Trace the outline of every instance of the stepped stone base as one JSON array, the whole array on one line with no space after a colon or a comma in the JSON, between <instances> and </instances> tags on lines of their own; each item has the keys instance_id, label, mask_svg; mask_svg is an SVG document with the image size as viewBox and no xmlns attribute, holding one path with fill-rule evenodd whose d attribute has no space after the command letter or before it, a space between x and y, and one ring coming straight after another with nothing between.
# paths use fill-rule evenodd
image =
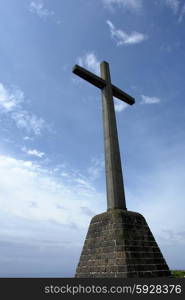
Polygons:
<instances>
[{"instance_id":1,"label":"stepped stone base","mask_svg":"<svg viewBox=\"0 0 185 300\"><path fill-rule=\"evenodd\" d=\"M93 278L97 277L101 278L106 277L120 277L124 278L139 277L143 277L147 278L152 277L172 277L171 273L155 240L143 216L139 213L117 209L113 209L104 213L94 216L91 221L84 245L76 272L75 277L82 278Z\"/></svg>"}]
</instances>

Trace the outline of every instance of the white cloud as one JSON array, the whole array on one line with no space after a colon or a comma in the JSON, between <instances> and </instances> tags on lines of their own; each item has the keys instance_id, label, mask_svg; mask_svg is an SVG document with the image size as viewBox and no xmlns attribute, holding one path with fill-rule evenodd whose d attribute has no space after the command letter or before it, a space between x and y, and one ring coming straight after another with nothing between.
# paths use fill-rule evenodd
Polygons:
<instances>
[{"instance_id":1,"label":"white cloud","mask_svg":"<svg viewBox=\"0 0 185 300\"><path fill-rule=\"evenodd\" d=\"M81 66L86 68L89 69L95 73L99 75L100 71L100 63L97 58L95 54L92 52L90 52L86 54L85 55L80 57L77 59L77 63Z\"/></svg>"},{"instance_id":2,"label":"white cloud","mask_svg":"<svg viewBox=\"0 0 185 300\"><path fill-rule=\"evenodd\" d=\"M109 27L111 35L112 38L116 40L117 46L128 45L141 43L142 42L148 38L147 35L137 32L132 32L131 34L127 34L127 33L120 29L116 29L112 22L108 20L107 19L107 23Z\"/></svg>"},{"instance_id":3,"label":"white cloud","mask_svg":"<svg viewBox=\"0 0 185 300\"><path fill-rule=\"evenodd\" d=\"M45 18L50 17L54 15L54 12L44 7L44 2L41 0L36 0L38 1L34 1L30 2L29 7L29 11L36 14L41 18Z\"/></svg>"},{"instance_id":4,"label":"white cloud","mask_svg":"<svg viewBox=\"0 0 185 300\"><path fill-rule=\"evenodd\" d=\"M28 149L25 147L23 147L22 150L23 151L29 155L35 156L41 158L46 154L43 152L41 152L35 149Z\"/></svg>"},{"instance_id":5,"label":"white cloud","mask_svg":"<svg viewBox=\"0 0 185 300\"><path fill-rule=\"evenodd\" d=\"M103 4L104 3L106 7L113 8L114 6L123 7L125 9L127 9L131 11L137 11L141 9L142 7L142 2L144 1L140 0L103 0Z\"/></svg>"},{"instance_id":6,"label":"white cloud","mask_svg":"<svg viewBox=\"0 0 185 300\"><path fill-rule=\"evenodd\" d=\"M45 127L45 121L41 118L39 118L35 115L28 112L24 110L19 110L21 111L17 111L13 112L11 116L12 118L16 123L17 127L21 129L21 128L26 130L28 133L32 132L36 135L40 135L42 131Z\"/></svg>"},{"instance_id":7,"label":"white cloud","mask_svg":"<svg viewBox=\"0 0 185 300\"><path fill-rule=\"evenodd\" d=\"M164 0L158 0L158 3L162 5L164 5L170 8L175 15L178 16L178 22L181 23L183 18L185 14L185 3L183 3L179 0L168 0L162 1Z\"/></svg>"},{"instance_id":8,"label":"white cloud","mask_svg":"<svg viewBox=\"0 0 185 300\"><path fill-rule=\"evenodd\" d=\"M7 213L15 217L24 218L25 220L40 221L48 221L52 220L61 224L68 224L72 222L78 226L87 226L89 219L87 216L82 213L80 207L86 207L96 212L101 211L102 207L102 195L95 191L94 187L86 176L86 179L82 175L72 172L66 177L51 175L49 170L45 169L31 161L19 160L12 157L4 156L0 155L0 174L1 178L0 185L0 209L1 213ZM58 209L56 205L61 205L64 209ZM29 205L34 201L36 205Z\"/></svg>"},{"instance_id":9,"label":"white cloud","mask_svg":"<svg viewBox=\"0 0 185 300\"><path fill-rule=\"evenodd\" d=\"M179 0L165 0L165 4L172 9L174 13L177 13L179 8L180 3Z\"/></svg>"},{"instance_id":10,"label":"white cloud","mask_svg":"<svg viewBox=\"0 0 185 300\"><path fill-rule=\"evenodd\" d=\"M95 180L100 177L101 174L104 168L104 159L100 159L95 158L91 159L91 164L89 168L88 169L88 173L90 177L91 180Z\"/></svg>"},{"instance_id":11,"label":"white cloud","mask_svg":"<svg viewBox=\"0 0 185 300\"><path fill-rule=\"evenodd\" d=\"M87 179L78 177L79 178L75 178L74 181L76 184L77 182L77 187L81 189L85 189L83 188L93 191L95 191L94 187L93 187L89 181Z\"/></svg>"},{"instance_id":12,"label":"white cloud","mask_svg":"<svg viewBox=\"0 0 185 300\"><path fill-rule=\"evenodd\" d=\"M11 157L0 155L0 211L1 225L0 240L10 243L5 246L7 250L13 249L15 251L16 245L20 247L18 250L22 252L22 245L26 243L31 249L31 253L22 261L27 266L31 256L35 262L39 255L38 251L34 252L32 248L34 246L41 247L40 251L44 254L44 249L49 247L49 253L53 249L58 249L60 253L56 255L60 262L61 250L63 255L62 264L64 268L64 262L69 261L66 267L76 267L84 240L87 231L91 216L105 211L106 200L105 195L98 193L89 178L68 170L68 176L64 178L58 178L49 174L49 171L30 161L19 160ZM171 265L175 266L178 259L178 251L181 251L181 244L184 248L184 234L182 230L184 227L184 200L183 196L184 186L184 172L183 167L179 166L176 158L174 160L167 158L168 163L167 168L165 162L160 163L160 168L156 167L154 171L150 172L143 176L139 172L134 179L138 184L131 190L126 188L129 210L138 212L144 215L150 228L159 242L159 246L163 248L164 254L169 256L172 254L171 259L166 261ZM21 262L16 260L16 256L9 253L4 256L17 266ZM27 274L29 275L30 270L38 269L35 263L34 269L27 269ZM171 252L171 248L174 243L176 246L175 251ZM181 259L182 266L185 262L182 254ZM72 257L76 257L76 262L71 262ZM48 262L48 255L42 263ZM75 249L73 254L67 249ZM50 259L53 265L53 256ZM49 269L51 273L52 268L50 265ZM65 274L62 270L60 274ZM14 274L12 266L11 271Z\"/></svg>"},{"instance_id":13,"label":"white cloud","mask_svg":"<svg viewBox=\"0 0 185 300\"><path fill-rule=\"evenodd\" d=\"M23 102L24 98L24 93L20 90L18 88L14 88L13 91L11 91L5 88L5 87L1 82L0 85L0 111L6 112L10 112L14 110L15 108L19 106L19 104Z\"/></svg>"},{"instance_id":14,"label":"white cloud","mask_svg":"<svg viewBox=\"0 0 185 300\"><path fill-rule=\"evenodd\" d=\"M128 106L129 105L124 102L115 98L114 99L114 104L115 110L116 112L120 112L124 110L128 107Z\"/></svg>"},{"instance_id":15,"label":"white cloud","mask_svg":"<svg viewBox=\"0 0 185 300\"><path fill-rule=\"evenodd\" d=\"M5 114L13 120L18 128L26 130L29 133L34 133L35 135L39 135L45 128L49 127L42 118L38 118L37 116L32 113L28 112L27 110L23 109L24 99L24 94L20 89L16 88L15 87L11 89L7 88L1 83L0 84L0 112L1 114Z\"/></svg>"},{"instance_id":16,"label":"white cloud","mask_svg":"<svg viewBox=\"0 0 185 300\"><path fill-rule=\"evenodd\" d=\"M86 214L88 216L92 217L96 214L94 212L87 207L81 207L82 212Z\"/></svg>"},{"instance_id":17,"label":"white cloud","mask_svg":"<svg viewBox=\"0 0 185 300\"><path fill-rule=\"evenodd\" d=\"M24 139L22 140L29 141L33 141L33 138L26 136L22 138Z\"/></svg>"},{"instance_id":18,"label":"white cloud","mask_svg":"<svg viewBox=\"0 0 185 300\"><path fill-rule=\"evenodd\" d=\"M150 104L159 103L161 101L160 98L156 97L151 97L143 95L141 95L142 100L141 104Z\"/></svg>"},{"instance_id":19,"label":"white cloud","mask_svg":"<svg viewBox=\"0 0 185 300\"><path fill-rule=\"evenodd\" d=\"M183 163L181 159L177 161L177 157L173 158L170 154L170 161L167 163L167 157L169 153L166 152L166 158L160 162L155 171L145 177L145 179L138 178L140 186L139 190L136 191L142 201L137 203L137 211L139 211L149 220L149 224L151 224L151 229L158 235L165 238L165 230L171 230L176 233L176 242L182 242L179 238L177 233L182 232L183 225L185 221L183 217L184 209L184 186L183 188L185 178L183 168L179 165ZM143 184L146 187L143 193L142 188ZM178 201L179 207L176 207L176 201ZM136 203L138 196L135 195ZM171 240L171 244L175 241ZM157 217L157 225L156 222L156 215Z\"/></svg>"},{"instance_id":20,"label":"white cloud","mask_svg":"<svg viewBox=\"0 0 185 300\"><path fill-rule=\"evenodd\" d=\"M185 3L182 7L179 17L178 22L181 23L183 18L185 14Z\"/></svg>"}]
</instances>

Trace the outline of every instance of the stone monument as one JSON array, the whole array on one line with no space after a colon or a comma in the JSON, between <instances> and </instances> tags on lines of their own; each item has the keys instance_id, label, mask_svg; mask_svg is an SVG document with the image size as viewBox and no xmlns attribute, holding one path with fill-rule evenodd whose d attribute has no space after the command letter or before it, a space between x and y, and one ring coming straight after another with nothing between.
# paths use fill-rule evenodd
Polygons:
<instances>
[{"instance_id":1,"label":"stone monument","mask_svg":"<svg viewBox=\"0 0 185 300\"><path fill-rule=\"evenodd\" d=\"M127 210L126 205L121 163L116 121L113 96L131 105L135 103L135 99L112 84L110 74L108 62L103 61L100 65L101 73L101 77L96 75L77 65L72 68L74 73L102 90L103 119L105 159L106 180L107 200L107 211L92 218L87 234L75 276L79 278L87 278L120 277L124 278L139 277L171 277L171 273L159 248L149 228L145 219L141 214Z\"/></svg>"}]
</instances>

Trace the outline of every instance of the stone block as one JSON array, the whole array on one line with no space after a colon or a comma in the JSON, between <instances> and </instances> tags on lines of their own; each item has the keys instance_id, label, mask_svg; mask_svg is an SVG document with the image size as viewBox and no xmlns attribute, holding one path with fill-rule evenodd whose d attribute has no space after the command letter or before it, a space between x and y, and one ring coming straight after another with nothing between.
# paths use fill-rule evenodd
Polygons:
<instances>
[{"instance_id":1,"label":"stone block","mask_svg":"<svg viewBox=\"0 0 185 300\"><path fill-rule=\"evenodd\" d=\"M111 209L92 218L87 234L75 276L79 278L103 278L120 277L124 278L155 277L172 277L167 264L162 254L144 217L139 213L118 209Z\"/></svg>"}]
</instances>

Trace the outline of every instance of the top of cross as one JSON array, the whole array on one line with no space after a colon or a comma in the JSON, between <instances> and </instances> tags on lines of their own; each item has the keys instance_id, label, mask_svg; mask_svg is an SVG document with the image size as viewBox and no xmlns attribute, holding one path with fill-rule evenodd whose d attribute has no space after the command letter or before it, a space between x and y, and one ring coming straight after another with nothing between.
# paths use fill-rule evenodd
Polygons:
<instances>
[{"instance_id":1,"label":"top of cross","mask_svg":"<svg viewBox=\"0 0 185 300\"><path fill-rule=\"evenodd\" d=\"M78 65L75 65L73 68L73 73L74 73L92 84L101 89L103 89L107 84L106 80L100 77L89 71ZM116 85L111 84L112 88L112 95L117 98L131 105L135 103L135 99L115 86ZM100 64L108 64L108 63L104 61Z\"/></svg>"}]
</instances>

